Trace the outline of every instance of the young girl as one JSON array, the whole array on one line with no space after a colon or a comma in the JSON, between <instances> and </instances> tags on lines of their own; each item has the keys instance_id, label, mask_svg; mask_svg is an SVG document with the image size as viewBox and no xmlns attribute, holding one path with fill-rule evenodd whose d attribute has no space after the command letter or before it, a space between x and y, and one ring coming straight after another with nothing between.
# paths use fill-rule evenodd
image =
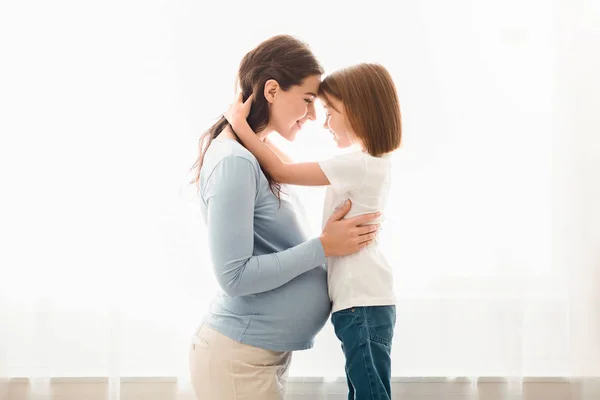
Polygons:
<instances>
[{"instance_id":1,"label":"young girl","mask_svg":"<svg viewBox=\"0 0 600 400\"><path fill-rule=\"evenodd\" d=\"M324 222L340 204L350 198L353 207L347 217L384 210L390 185L391 164L389 154L401 145L401 118L398 98L392 78L383 66L375 64L360 64L332 73L321 83L318 94L324 105L327 117L324 126L333 136L339 148L357 147L357 151L348 152L325 161L306 163L287 163L273 150L256 136L246 121L254 94L244 102L240 95L236 103L231 106L226 115L234 130L248 150L253 153L261 165L276 182L299 185L327 186L324 208ZM392 272L375 239L356 254L340 257L328 257L328 276L329 294L333 304L332 321L336 335L340 340L346 360L345 367L349 390L349 399L391 399L391 346L396 317ZM265 85L264 95L270 108L277 96L287 96L286 91L275 85ZM318 95L314 93L305 93L307 103L312 103Z\"/></svg>"}]
</instances>

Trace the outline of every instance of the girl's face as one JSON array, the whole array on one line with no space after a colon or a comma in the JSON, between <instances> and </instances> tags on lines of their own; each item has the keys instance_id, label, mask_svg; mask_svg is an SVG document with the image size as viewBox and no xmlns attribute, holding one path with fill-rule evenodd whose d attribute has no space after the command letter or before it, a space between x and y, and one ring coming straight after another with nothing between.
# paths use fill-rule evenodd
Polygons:
<instances>
[{"instance_id":1,"label":"girl's face","mask_svg":"<svg viewBox=\"0 0 600 400\"><path fill-rule=\"evenodd\" d=\"M356 143L356 136L352 131L349 123L346 117L344 108L342 102L330 96L328 99L321 99L325 109L326 119L323 127L331 133L336 143L339 148L346 148Z\"/></svg>"},{"instance_id":2,"label":"girl's face","mask_svg":"<svg viewBox=\"0 0 600 400\"><path fill-rule=\"evenodd\" d=\"M278 85L274 88L270 87L268 82L265 95L269 101L270 113L269 125L271 129L277 132L289 141L295 140L297 134L307 120L316 120L316 115L314 105L321 79L321 75L315 75L305 78L301 85L293 86L284 92Z\"/></svg>"}]
</instances>

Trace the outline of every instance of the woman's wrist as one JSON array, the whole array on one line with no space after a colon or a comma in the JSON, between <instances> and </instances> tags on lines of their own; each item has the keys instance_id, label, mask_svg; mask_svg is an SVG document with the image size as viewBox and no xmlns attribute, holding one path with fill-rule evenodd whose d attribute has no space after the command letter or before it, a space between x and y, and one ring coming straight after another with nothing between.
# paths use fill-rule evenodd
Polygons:
<instances>
[{"instance_id":1,"label":"woman's wrist","mask_svg":"<svg viewBox=\"0 0 600 400\"><path fill-rule=\"evenodd\" d=\"M330 247L329 236L326 234L328 233L322 233L319 237L318 239L320 240L325 256L328 257L330 256Z\"/></svg>"}]
</instances>

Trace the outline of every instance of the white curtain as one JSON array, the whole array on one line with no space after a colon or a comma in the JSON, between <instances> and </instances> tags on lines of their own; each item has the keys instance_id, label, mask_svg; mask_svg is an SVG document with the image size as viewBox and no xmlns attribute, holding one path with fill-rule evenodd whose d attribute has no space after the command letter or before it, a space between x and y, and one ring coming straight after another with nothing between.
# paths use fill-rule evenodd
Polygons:
<instances>
[{"instance_id":1,"label":"white curtain","mask_svg":"<svg viewBox=\"0 0 600 400\"><path fill-rule=\"evenodd\" d=\"M600 151L599 7L597 2L498 1L480 0L399 2L394 10L386 1L354 2L176 2L156 1L3 3L0 13L0 41L3 60L0 67L0 173L3 190L0 211L0 377L31 377L35 389L52 377L104 376L115 386L121 376L176 376L186 385L188 341L217 289L206 248L206 234L187 171L196 157L198 136L231 100L235 71L241 56L262 40L277 33L291 33L308 42L328 72L353 63L369 61L384 63L396 80L403 111L404 144L394 157L393 189L382 241L394 271L399 302L393 354L394 377L560 376L600 376L599 318L600 218ZM343 377L343 355L328 323L311 351L295 353L291 376ZM299 159L323 159L334 151L320 122L308 125L295 144L278 141ZM322 190L299 188L313 234L319 234Z\"/></svg>"}]
</instances>

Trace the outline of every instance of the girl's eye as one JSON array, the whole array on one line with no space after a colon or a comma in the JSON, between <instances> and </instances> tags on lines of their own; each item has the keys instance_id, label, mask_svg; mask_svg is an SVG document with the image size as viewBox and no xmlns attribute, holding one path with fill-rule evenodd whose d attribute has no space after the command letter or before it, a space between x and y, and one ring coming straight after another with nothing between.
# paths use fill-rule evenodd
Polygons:
<instances>
[{"instance_id":1,"label":"girl's eye","mask_svg":"<svg viewBox=\"0 0 600 400\"><path fill-rule=\"evenodd\" d=\"M308 105L309 104L313 103L313 100L311 99L305 99L305 101Z\"/></svg>"}]
</instances>

